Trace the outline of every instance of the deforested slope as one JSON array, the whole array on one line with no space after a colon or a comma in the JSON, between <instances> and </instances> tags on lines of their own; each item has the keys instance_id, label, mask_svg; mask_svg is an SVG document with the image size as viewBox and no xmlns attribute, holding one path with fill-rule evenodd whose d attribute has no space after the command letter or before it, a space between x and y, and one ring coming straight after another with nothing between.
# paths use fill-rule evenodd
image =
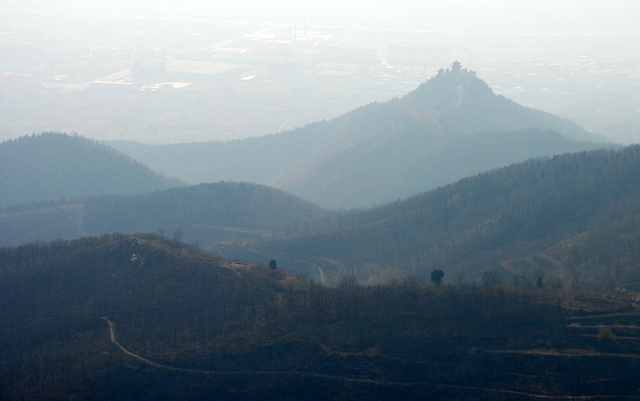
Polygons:
<instances>
[{"instance_id":1,"label":"deforested slope","mask_svg":"<svg viewBox=\"0 0 640 401\"><path fill-rule=\"evenodd\" d=\"M284 400L317 399L421 400L432 397L440 399L516 400L585 398L590 399L632 399L637 396L640 351L639 312L633 294L574 294L545 289L521 289L458 285L433 286L407 281L384 286L329 288L306 282L276 267L231 262L185 244L154 235L107 235L97 238L29 244L0 250L0 397L5 400L75 399L100 400L150 400L154 399L199 400L253 400L268 397Z\"/></svg>"}]
</instances>

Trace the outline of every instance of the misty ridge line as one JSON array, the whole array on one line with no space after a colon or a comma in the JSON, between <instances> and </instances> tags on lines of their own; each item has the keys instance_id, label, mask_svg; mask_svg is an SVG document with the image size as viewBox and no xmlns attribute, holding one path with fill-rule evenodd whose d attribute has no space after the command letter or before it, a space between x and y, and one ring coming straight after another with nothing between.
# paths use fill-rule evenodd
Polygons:
<instances>
[{"instance_id":1,"label":"misty ridge line","mask_svg":"<svg viewBox=\"0 0 640 401\"><path fill-rule=\"evenodd\" d=\"M499 32L468 31L454 30L414 29L405 28L385 27L375 27L356 25L343 25L309 24L310 26L327 29L348 29L366 31L402 32L407 33L429 33L459 35L495 36L516 37L640 37L640 33L563 33ZM0 8L0 12L11 12L31 14L40 14L61 15L81 17L93 17L118 18L134 20L145 20L187 22L210 23L220 23L236 25L251 25L287 27L295 27L297 23L270 22L231 20L202 19L194 18L162 17L155 17L139 15L103 14L72 12L64 12L56 11L13 9Z\"/></svg>"}]
</instances>

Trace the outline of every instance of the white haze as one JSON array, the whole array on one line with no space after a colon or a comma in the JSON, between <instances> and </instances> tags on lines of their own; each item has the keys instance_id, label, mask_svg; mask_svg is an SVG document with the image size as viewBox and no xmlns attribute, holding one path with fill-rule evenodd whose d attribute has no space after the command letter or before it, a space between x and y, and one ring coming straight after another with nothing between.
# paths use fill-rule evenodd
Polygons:
<instances>
[{"instance_id":1,"label":"white haze","mask_svg":"<svg viewBox=\"0 0 640 401\"><path fill-rule=\"evenodd\" d=\"M37 132L53 130L71 131L99 139L123 139L154 143L234 139L273 133L322 119L328 119L372 101L382 101L406 93L457 58L500 93L521 103L568 117L589 128L624 143L640 141L640 23L640 2L591 0L485 1L237 1L224 3L217 1L26 1L2 0L0 8L0 140ZM137 63L147 64L163 59L174 73L142 78L143 85L125 72ZM404 55L392 62L391 52L399 51Z\"/></svg>"}]
</instances>

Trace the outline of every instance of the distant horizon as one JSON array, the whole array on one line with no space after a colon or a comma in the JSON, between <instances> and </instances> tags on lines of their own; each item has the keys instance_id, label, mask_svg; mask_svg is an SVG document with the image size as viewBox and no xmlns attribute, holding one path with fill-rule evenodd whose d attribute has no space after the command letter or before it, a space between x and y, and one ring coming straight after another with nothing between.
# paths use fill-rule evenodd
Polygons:
<instances>
[{"instance_id":1,"label":"distant horizon","mask_svg":"<svg viewBox=\"0 0 640 401\"><path fill-rule=\"evenodd\" d=\"M404 0L396 4L387 1L351 2L346 4L335 0L320 3L311 1L273 0L269 1L241 0L226 4L212 4L204 0L174 1L117 0L88 2L68 0L33 0L29 1L6 0L0 10L51 10L62 13L117 13L121 15L137 15L149 18L167 18L213 20L243 19L252 22L278 23L298 21L302 24L353 27L399 28L413 30L441 31L482 33L565 34L640 34L640 27L636 22L640 14L640 2L629 0L620 0L613 3L602 0L554 0L522 1L510 3L492 0L477 1L463 0L452 0L445 2L427 2L415 0Z\"/></svg>"},{"instance_id":2,"label":"distant horizon","mask_svg":"<svg viewBox=\"0 0 640 401\"><path fill-rule=\"evenodd\" d=\"M640 85L640 1L621 0L612 5L602 0L522 1L508 4L497 0L432 2L405 0L395 3L384 1L338 3L284 0L245 0L217 5L203 0L180 2L172 0L119 0L87 2L76 0L4 0L0 12L0 140L47 131L75 132L100 140L131 140L150 144L221 141L268 135L341 115L366 104L402 96L457 59L500 93L519 103L568 118L590 130L604 134L621 143L640 143L640 100L633 94ZM220 73L182 79L189 86L173 91L184 100L162 95L154 96L149 109L136 109L145 95L136 93L132 104L123 103L113 93L97 98L98 93L85 90L102 78L130 70L136 61L159 59L161 53L164 60L193 60L224 65ZM4 74L23 74L29 89L15 89L16 82L2 83ZM214 53L224 48L244 47L244 58ZM39 103L26 98L41 95L34 87L45 88L47 97ZM399 49L401 61L389 62L389 49ZM172 80L175 72L152 82L158 85ZM133 74L125 74L118 83L132 83ZM339 60L354 55L358 60ZM533 68L538 65L563 68ZM335 54L324 55L322 48Z\"/></svg>"}]
</instances>

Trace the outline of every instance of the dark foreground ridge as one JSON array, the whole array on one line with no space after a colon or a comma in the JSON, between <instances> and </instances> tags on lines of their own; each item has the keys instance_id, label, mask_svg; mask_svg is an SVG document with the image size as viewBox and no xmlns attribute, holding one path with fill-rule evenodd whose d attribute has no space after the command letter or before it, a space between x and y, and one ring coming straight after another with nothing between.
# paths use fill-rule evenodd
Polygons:
<instances>
[{"instance_id":1,"label":"dark foreground ridge","mask_svg":"<svg viewBox=\"0 0 640 401\"><path fill-rule=\"evenodd\" d=\"M475 286L425 285L410 281L381 286L364 287L346 283L338 289L305 282L276 267L230 262L193 247L155 235L107 235L101 237L0 249L0 321L0 398L4 400L56 399L129 400L174 399L180 400L237 399L329 400L348 399L383 400L466 399L497 400L576 399L593 400L629 400L637 397L640 354L640 310L636 293L586 294L547 290Z\"/></svg>"}]
</instances>

